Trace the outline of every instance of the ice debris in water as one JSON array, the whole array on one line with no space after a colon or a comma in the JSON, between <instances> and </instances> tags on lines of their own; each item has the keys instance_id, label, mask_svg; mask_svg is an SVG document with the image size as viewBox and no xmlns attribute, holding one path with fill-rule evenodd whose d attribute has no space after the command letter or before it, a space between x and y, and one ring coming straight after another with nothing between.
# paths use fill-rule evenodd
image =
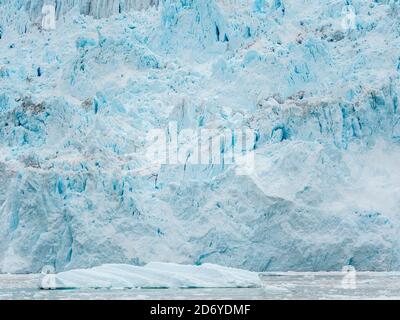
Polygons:
<instances>
[{"instance_id":1,"label":"ice debris in water","mask_svg":"<svg viewBox=\"0 0 400 320\"><path fill-rule=\"evenodd\" d=\"M400 2L392 0L256 0L165 0L161 1L97 0L0 0L0 273L40 272L45 265L52 265L57 272L109 263L142 264L155 261L195 264L212 263L257 271L286 270L341 270L344 265L352 265L358 270L400 270L400 218L400 110L399 105L400 85ZM195 164L197 137L185 136L191 130L236 131L243 128L256 132L248 148L255 154L255 170L237 175L237 165L224 162ZM150 144L145 135L152 129L164 129L168 141L176 140L176 146L185 151L182 165L153 166L145 156ZM41 9L44 4L55 4L56 26L54 30L43 30ZM218 150L221 157L240 145L236 138L225 139ZM173 122L177 130L165 130Z\"/></svg>"},{"instance_id":2,"label":"ice debris in water","mask_svg":"<svg viewBox=\"0 0 400 320\"><path fill-rule=\"evenodd\" d=\"M43 289L96 289L103 288L116 289L139 288L145 289L158 288L256 288L261 287L261 282L257 273L239 269L229 268L211 264L205 264L201 266L193 266L163 263L150 263L142 267L138 266L113 264L105 265L88 269L72 270L56 274L46 274L41 280L40 287Z\"/></svg>"}]
</instances>

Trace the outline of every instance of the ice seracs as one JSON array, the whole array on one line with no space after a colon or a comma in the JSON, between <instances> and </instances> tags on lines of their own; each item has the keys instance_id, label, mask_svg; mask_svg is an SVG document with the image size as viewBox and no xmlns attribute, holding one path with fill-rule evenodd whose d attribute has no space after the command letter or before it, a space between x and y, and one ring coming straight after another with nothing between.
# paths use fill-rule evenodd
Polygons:
<instances>
[{"instance_id":1,"label":"ice seracs","mask_svg":"<svg viewBox=\"0 0 400 320\"><path fill-rule=\"evenodd\" d=\"M141 265L154 261L194 264L212 263L257 271L286 270L309 271L342 269L343 265L352 265L358 270L400 270L399 230L400 132L399 83L400 9L398 1L338 1L304 0L264 1L163 1L144 10L126 10L115 5L128 1L90 1L58 1L56 29L44 30L34 17L43 2L0 0L0 272L40 272L45 265L52 265L57 272L111 263ZM180 131L200 132L206 130L242 132L247 129L255 132L250 150L255 156L255 170L239 176L237 163L192 163L196 136L178 143L180 148L189 150L183 164L154 166L145 157L151 143L145 139L150 130L163 129L167 140L172 141L172 130L167 130L172 121ZM237 139L226 139L217 150L222 155L239 146ZM354 10L354 26L350 25L346 11L350 4Z\"/></svg>"}]
</instances>

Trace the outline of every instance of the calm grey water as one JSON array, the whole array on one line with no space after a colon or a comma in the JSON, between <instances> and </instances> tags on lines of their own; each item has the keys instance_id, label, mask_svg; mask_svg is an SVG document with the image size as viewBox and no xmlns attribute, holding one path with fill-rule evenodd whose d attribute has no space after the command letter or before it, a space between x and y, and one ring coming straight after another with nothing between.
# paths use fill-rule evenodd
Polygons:
<instances>
[{"instance_id":1,"label":"calm grey water","mask_svg":"<svg viewBox=\"0 0 400 320\"><path fill-rule=\"evenodd\" d=\"M38 289L39 275L0 275L0 300L21 299L55 300L60 299L124 299L135 300L154 299L158 300L169 299L194 299L198 300L239 299L251 300L256 299L385 299L400 299L400 273L358 273L350 279L346 278L342 273L269 273L260 275L265 287L254 289L162 289L143 290L141 289L131 290L75 290L45 291Z\"/></svg>"}]
</instances>

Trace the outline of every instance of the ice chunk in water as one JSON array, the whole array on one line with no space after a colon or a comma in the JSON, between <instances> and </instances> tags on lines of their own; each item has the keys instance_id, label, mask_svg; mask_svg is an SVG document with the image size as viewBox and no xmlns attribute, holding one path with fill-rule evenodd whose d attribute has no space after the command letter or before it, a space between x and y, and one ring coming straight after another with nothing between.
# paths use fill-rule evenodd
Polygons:
<instances>
[{"instance_id":1,"label":"ice chunk in water","mask_svg":"<svg viewBox=\"0 0 400 320\"><path fill-rule=\"evenodd\" d=\"M136 288L243 288L252 288L261 287L261 282L258 273L211 264L206 264L199 266L182 265L169 263L150 263L142 267L122 264L109 264L89 269L81 269L73 270L56 274L45 274L41 280L40 287L43 289L89 289L108 288L113 289Z\"/></svg>"}]
</instances>

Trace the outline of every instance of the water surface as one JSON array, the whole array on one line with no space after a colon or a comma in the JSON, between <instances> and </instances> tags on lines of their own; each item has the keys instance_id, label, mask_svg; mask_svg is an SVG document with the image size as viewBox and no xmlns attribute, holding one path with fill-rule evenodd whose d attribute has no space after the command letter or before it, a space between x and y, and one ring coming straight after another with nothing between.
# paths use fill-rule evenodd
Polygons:
<instances>
[{"instance_id":1,"label":"water surface","mask_svg":"<svg viewBox=\"0 0 400 320\"><path fill-rule=\"evenodd\" d=\"M400 299L400 272L396 273L359 273L349 276L342 273L268 273L260 275L265 288L239 289L154 289L110 290L106 289L94 290L67 290L45 291L38 288L40 275L0 275L0 300L19 299L49 300L70 299L111 299L134 300L156 299L161 300L166 299L215 300L222 299L226 300L237 299L251 300L256 299L376 299Z\"/></svg>"}]
</instances>

